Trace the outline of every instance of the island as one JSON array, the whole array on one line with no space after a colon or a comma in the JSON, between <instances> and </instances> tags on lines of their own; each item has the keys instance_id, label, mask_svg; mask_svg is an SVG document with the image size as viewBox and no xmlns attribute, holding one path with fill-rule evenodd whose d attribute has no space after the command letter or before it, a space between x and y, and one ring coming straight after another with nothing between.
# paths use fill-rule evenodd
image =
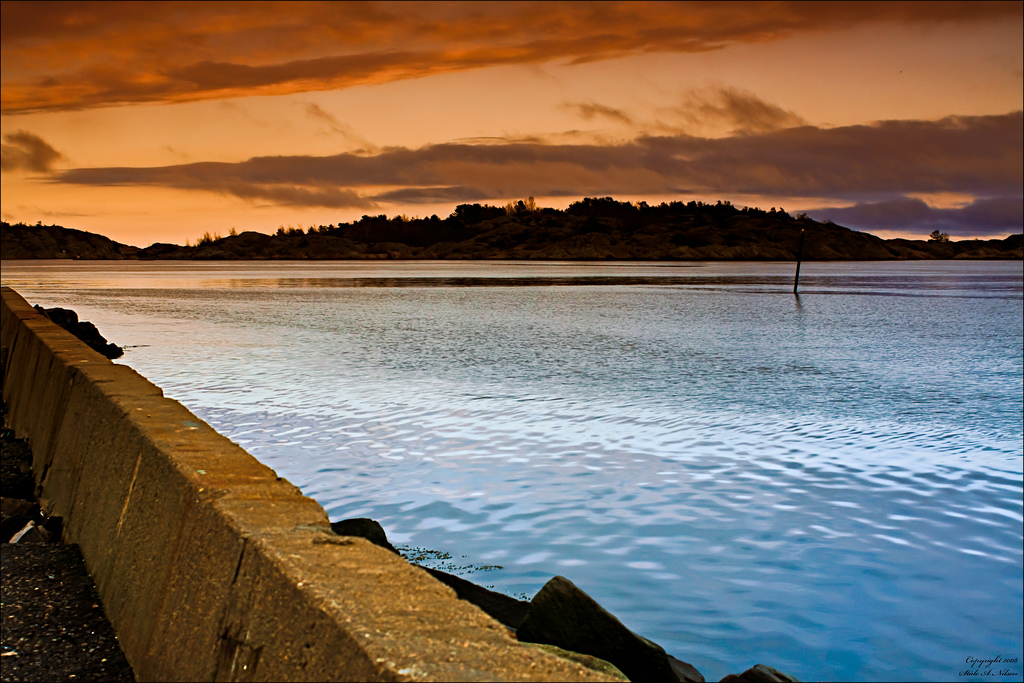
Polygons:
<instances>
[{"instance_id":1,"label":"island","mask_svg":"<svg viewBox=\"0 0 1024 683\"><path fill-rule=\"evenodd\" d=\"M537 207L532 198L501 206L461 203L447 218L367 215L354 222L303 227L281 226L274 235L232 229L228 236L206 233L187 245L156 243L144 248L122 244L100 235L56 225L0 223L0 251L3 259L274 260L418 259L592 261L795 261L802 231L804 261L954 259L1024 259L1024 234L1015 234L1003 239L951 241L937 230L929 240L884 239L832 223L815 221L804 214L793 216L781 209L738 208L730 203L674 202L652 205L619 201L609 197L581 199L563 210Z\"/></svg>"}]
</instances>

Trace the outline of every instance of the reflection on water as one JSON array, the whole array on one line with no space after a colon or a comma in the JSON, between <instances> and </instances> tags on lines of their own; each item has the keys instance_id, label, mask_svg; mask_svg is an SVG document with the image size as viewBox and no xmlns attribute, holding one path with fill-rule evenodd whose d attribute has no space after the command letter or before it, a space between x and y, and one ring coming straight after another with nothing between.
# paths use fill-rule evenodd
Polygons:
<instances>
[{"instance_id":1,"label":"reflection on water","mask_svg":"<svg viewBox=\"0 0 1024 683\"><path fill-rule=\"evenodd\" d=\"M704 289L741 288L750 291L792 291L794 272L792 263L622 262L477 262L473 261L347 262L340 268L337 262L182 262L170 261L78 262L52 261L7 261L13 287L45 290L58 285L93 289L179 289L210 288L299 289L353 287L529 287L631 285L688 287ZM1020 296L1020 269L1014 263L966 264L962 262L907 262L864 264L863 263L804 263L800 293L871 294L922 296Z\"/></svg>"},{"instance_id":2,"label":"reflection on water","mask_svg":"<svg viewBox=\"0 0 1024 683\"><path fill-rule=\"evenodd\" d=\"M711 275L679 276L675 275L643 276L618 274L614 275L574 275L556 276L534 275L523 277L385 277L253 278L207 279L199 281L199 287L218 289L229 288L296 289L352 287L361 288L488 287L624 286L674 287L775 292L792 287L792 276L778 275ZM844 278L838 283L834 277L804 277L803 293L880 294L886 296L956 296L987 297L1014 294L1019 279L1012 276L988 277L982 279L952 282L946 277L895 278L891 277Z\"/></svg>"},{"instance_id":3,"label":"reflection on water","mask_svg":"<svg viewBox=\"0 0 1024 683\"><path fill-rule=\"evenodd\" d=\"M393 541L443 550L504 569L468 577L509 593L534 593L553 573L565 574L637 630L698 667L711 680L763 661L804 679L953 679L967 657L1019 657L1022 637L1022 277L1020 263L803 264L800 297L792 296L792 264L261 264L5 264L2 277L35 304L72 306L117 342L134 346L124 360L326 506L333 519L368 515L382 521Z\"/></svg>"}]
</instances>

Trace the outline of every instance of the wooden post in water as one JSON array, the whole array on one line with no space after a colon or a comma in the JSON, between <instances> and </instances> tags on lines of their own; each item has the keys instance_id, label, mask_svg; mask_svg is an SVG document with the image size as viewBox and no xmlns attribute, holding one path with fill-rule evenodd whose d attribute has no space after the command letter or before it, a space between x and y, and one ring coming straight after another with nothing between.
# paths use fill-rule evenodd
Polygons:
<instances>
[{"instance_id":1,"label":"wooden post in water","mask_svg":"<svg viewBox=\"0 0 1024 683\"><path fill-rule=\"evenodd\" d=\"M800 232L795 275L793 293L798 295L798 289L800 270L804 240L804 229L802 228Z\"/></svg>"}]
</instances>

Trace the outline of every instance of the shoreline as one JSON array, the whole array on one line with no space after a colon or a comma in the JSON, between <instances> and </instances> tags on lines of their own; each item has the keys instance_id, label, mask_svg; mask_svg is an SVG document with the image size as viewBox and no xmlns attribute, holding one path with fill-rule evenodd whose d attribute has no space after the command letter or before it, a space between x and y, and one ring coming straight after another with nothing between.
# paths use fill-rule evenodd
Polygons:
<instances>
[{"instance_id":1,"label":"shoreline","mask_svg":"<svg viewBox=\"0 0 1024 683\"><path fill-rule=\"evenodd\" d=\"M297 260L412 261L419 260L488 261L501 260L594 262L717 261L768 261L1013 260L1024 260L1024 234L1011 234L1004 238L951 240L941 233L928 240L885 239L834 224L779 212L736 208L728 204L678 204L641 208L609 199L594 201L576 214L546 209L508 214L500 208L463 205L445 220L391 221L368 217L369 222L284 229L273 235L249 231L222 236L206 234L193 245L158 243L142 248L119 243L99 234L57 226L0 223L0 237L5 255L18 259L207 260Z\"/></svg>"}]
</instances>

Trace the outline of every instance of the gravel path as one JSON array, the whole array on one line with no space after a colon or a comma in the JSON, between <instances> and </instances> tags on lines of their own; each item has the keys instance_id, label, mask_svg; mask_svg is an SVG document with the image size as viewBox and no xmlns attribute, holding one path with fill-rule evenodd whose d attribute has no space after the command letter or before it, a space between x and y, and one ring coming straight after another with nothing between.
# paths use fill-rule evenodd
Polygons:
<instances>
[{"instance_id":1,"label":"gravel path","mask_svg":"<svg viewBox=\"0 0 1024 683\"><path fill-rule=\"evenodd\" d=\"M134 675L119 646L115 635L103 612L102 606L77 545L19 543L2 545L0 571L2 578L2 645L0 655L0 680L9 681L135 681Z\"/></svg>"}]
</instances>

